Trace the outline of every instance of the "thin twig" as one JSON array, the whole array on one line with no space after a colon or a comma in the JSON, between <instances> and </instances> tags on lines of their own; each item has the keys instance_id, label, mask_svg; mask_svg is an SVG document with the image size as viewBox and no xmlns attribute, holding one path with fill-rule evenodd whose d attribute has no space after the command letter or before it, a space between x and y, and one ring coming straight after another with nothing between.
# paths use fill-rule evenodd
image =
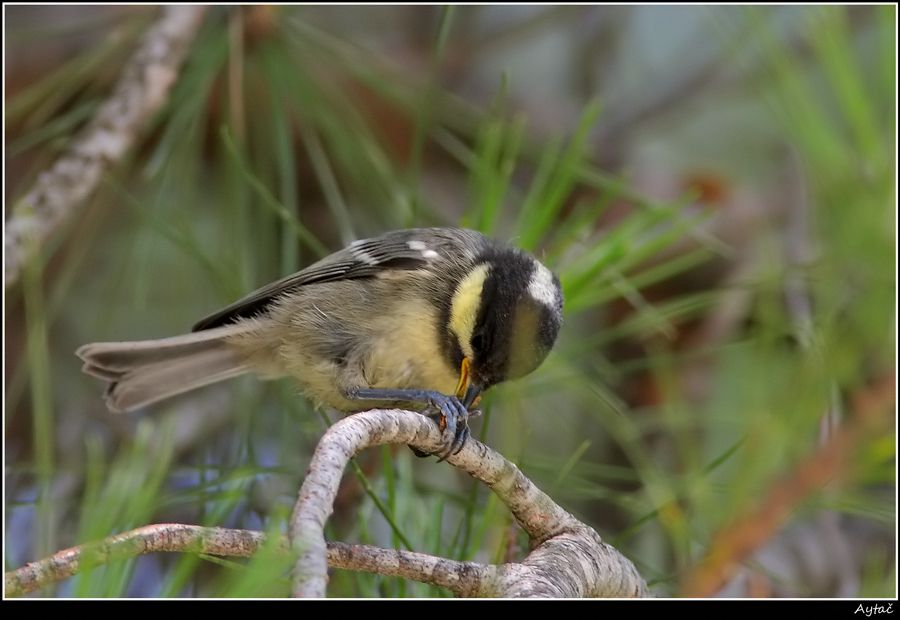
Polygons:
<instances>
[{"instance_id":1,"label":"thin twig","mask_svg":"<svg viewBox=\"0 0 900 620\"><path fill-rule=\"evenodd\" d=\"M98 186L105 171L124 158L151 117L164 104L206 10L204 6L171 5L164 8L162 16L145 35L139 48L127 64L111 96L100 107L88 125L50 169L41 173L32 187L16 204L13 217L8 221L5 230L5 285L8 289L19 279L24 265L32 254L40 249L66 219L91 196Z\"/></svg>"}]
</instances>

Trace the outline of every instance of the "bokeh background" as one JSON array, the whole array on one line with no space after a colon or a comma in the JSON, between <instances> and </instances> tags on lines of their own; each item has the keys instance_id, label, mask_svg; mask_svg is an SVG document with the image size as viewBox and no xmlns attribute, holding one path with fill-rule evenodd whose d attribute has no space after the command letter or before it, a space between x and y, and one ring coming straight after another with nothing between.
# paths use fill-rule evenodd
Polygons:
<instances>
[{"instance_id":1,"label":"bokeh background","mask_svg":"<svg viewBox=\"0 0 900 620\"><path fill-rule=\"evenodd\" d=\"M896 597L896 7L469 6L295 7L210 7L167 101L142 130L135 148L108 170L95 192L55 232L5 295L5 569L13 568L62 548L154 522L184 522L282 532L312 452L332 413L314 411L290 382L240 380L205 389L128 417L106 412L98 382L82 374L73 352L83 342L160 337L184 332L198 318L360 236L408 226L465 224L535 252L562 276L566 297L566 324L554 353L533 376L493 390L474 433L509 457L554 498L631 558L658 596L795 597ZM124 65L159 12L157 7L5 6L5 219L109 95ZM392 546L485 563L517 560L528 544L492 493L451 467L383 447L360 456L346 476L328 532L330 539ZM98 568L38 593L43 596L286 596L289 566L270 552L247 562L192 555L153 555ZM334 571L328 594L351 597L449 596L439 589L397 579Z\"/></svg>"}]
</instances>

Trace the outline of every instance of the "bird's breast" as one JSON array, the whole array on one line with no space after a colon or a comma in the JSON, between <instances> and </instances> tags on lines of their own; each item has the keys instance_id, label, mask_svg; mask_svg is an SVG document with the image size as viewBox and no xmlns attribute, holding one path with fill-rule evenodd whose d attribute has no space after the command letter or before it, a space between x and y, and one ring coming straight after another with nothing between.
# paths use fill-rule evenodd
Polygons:
<instances>
[{"instance_id":1,"label":"bird's breast","mask_svg":"<svg viewBox=\"0 0 900 620\"><path fill-rule=\"evenodd\" d=\"M437 309L430 305L416 300L396 304L390 317L377 317L373 319L374 337L371 341L371 347L363 361L363 375L371 388L403 388L432 390L447 394L453 393L458 380L458 371L446 360L441 347L441 328Z\"/></svg>"}]
</instances>

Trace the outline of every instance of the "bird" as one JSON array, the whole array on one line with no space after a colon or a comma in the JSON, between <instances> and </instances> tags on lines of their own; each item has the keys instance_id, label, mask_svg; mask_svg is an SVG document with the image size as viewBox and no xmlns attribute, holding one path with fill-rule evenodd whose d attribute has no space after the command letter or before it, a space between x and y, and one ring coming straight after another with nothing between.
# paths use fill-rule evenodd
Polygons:
<instances>
[{"instance_id":1,"label":"bird","mask_svg":"<svg viewBox=\"0 0 900 620\"><path fill-rule=\"evenodd\" d=\"M385 406L417 410L437 421L444 439L441 460L460 451L469 436L468 420L484 391L498 383L528 375L541 364L553 347L562 324L563 296L559 278L535 257L519 249L464 228L439 227L398 230L355 242L291 275L267 285L197 322L190 333L155 340L91 343L79 347L75 354L84 362L83 371L108 382L104 400L111 412L129 412L191 390L251 372L266 380L290 376L298 381L301 392L316 404L349 413Z\"/></svg>"}]
</instances>

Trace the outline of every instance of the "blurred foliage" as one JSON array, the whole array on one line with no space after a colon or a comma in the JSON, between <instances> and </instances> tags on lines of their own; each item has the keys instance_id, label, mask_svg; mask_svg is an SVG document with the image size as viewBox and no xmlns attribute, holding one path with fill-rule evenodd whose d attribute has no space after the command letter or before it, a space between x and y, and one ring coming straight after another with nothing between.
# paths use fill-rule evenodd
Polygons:
<instances>
[{"instance_id":1,"label":"blurred foliage","mask_svg":"<svg viewBox=\"0 0 900 620\"><path fill-rule=\"evenodd\" d=\"M6 567L11 569L54 550L152 522L173 521L283 531L309 457L324 425L289 382L238 381L184 397L137 417L108 416L94 382L81 375L72 353L81 342L159 337L181 332L198 317L359 237L408 226L466 224L535 252L560 274L566 292L566 324L555 352L537 373L488 394L479 434L633 560L660 595L677 595L684 576L713 550L709 544L858 414L856 398L895 369L896 345L896 54L895 7L558 7L258 7L213 7L165 108L152 122L140 147L60 233L6 299ZM11 205L91 116L155 12L146 6L43 19L27 7L9 7L7 20L6 201ZM791 528L769 532L769 547L779 549L798 527L813 532L837 518L839 539L815 538L834 570L803 571L815 551L801 546L777 561L755 548L723 595L895 596L895 554L896 418L892 410L850 449L846 471L813 495L789 497ZM342 488L327 534L332 539L401 547L459 559L499 562L522 557L528 548L506 510L488 491L444 465L385 448L361 456ZM271 548L247 562L196 556L154 556L98 568L42 593L47 596L285 596L290 565ZM647 43L639 28L689 16L716 45L702 60L672 54L657 76L628 47ZM571 31L572 57L554 53L583 82L536 109L530 92L544 77L534 49ZM328 594L347 597L448 596L443 590L401 580L335 571ZM484 79L485 67L503 64L520 51L527 66ZM24 60L40 38L47 59ZM352 10L370 18L346 22ZM748 591L747 574L763 589Z\"/></svg>"}]
</instances>

